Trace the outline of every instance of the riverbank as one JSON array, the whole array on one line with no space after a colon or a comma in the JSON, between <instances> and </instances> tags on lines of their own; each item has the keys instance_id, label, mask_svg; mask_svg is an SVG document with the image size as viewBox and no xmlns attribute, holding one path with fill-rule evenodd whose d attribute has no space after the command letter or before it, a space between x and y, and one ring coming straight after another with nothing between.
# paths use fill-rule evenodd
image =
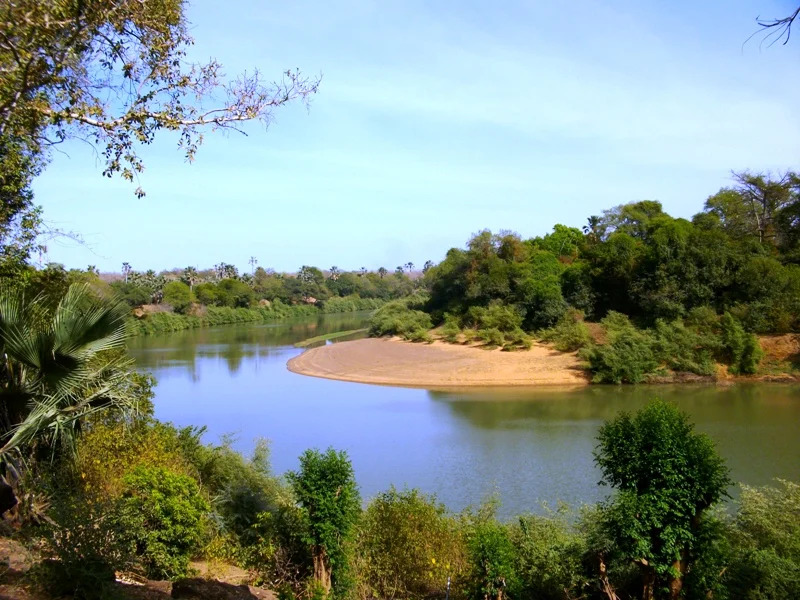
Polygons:
<instances>
[{"instance_id":1,"label":"riverbank","mask_svg":"<svg viewBox=\"0 0 800 600\"><path fill-rule=\"evenodd\" d=\"M191 329L232 324L273 322L295 318L310 317L327 314L373 310L381 306L384 302L376 299L349 299L345 302L329 302L320 307L313 305L288 305L276 302L271 305L248 308L204 307L201 314L191 315L183 315L168 311L156 312L145 314L139 318L131 317L128 327L130 335L135 336L168 333Z\"/></svg>"},{"instance_id":2,"label":"riverbank","mask_svg":"<svg viewBox=\"0 0 800 600\"><path fill-rule=\"evenodd\" d=\"M586 386L589 382L588 375L575 353L561 353L541 343L534 343L530 350L508 352L474 346L455 345L437 341L430 344L409 343L395 338L368 338L333 344L311 349L288 361L287 368L292 372L304 375L354 382L401 386L434 388L496 386Z\"/></svg>"}]
</instances>

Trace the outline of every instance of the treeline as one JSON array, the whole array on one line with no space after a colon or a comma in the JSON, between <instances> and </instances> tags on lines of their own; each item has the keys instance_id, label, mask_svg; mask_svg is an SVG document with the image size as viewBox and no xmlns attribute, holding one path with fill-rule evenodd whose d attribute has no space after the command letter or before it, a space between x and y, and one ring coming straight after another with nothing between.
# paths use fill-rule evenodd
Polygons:
<instances>
[{"instance_id":1,"label":"treeline","mask_svg":"<svg viewBox=\"0 0 800 600\"><path fill-rule=\"evenodd\" d=\"M5 288L18 290L30 297L60 298L73 283L87 285L97 296L122 299L133 311L128 327L130 335L142 335L171 332L194 328L229 324L267 322L327 313L351 312L377 309L386 301L410 293L417 283L400 268L392 275L362 271L356 273L340 272L334 268L326 274L314 267L302 267L297 276L272 273L260 268L255 270L255 276L241 275L230 265L220 265L217 269L199 272L190 267L181 272L135 272L126 263L121 278L101 276L92 265L86 270L74 269L66 270L61 264L51 263L40 270L27 265L18 265L11 276L3 279Z\"/></svg>"},{"instance_id":2,"label":"treeline","mask_svg":"<svg viewBox=\"0 0 800 600\"><path fill-rule=\"evenodd\" d=\"M479 340L508 348L529 346L531 334L557 341L571 350L592 345L603 348L585 352L592 369L601 381L637 381L661 368L710 374L715 360L729 363L735 372L753 373L761 354L751 334L800 332L800 178L792 172L777 179L745 173L735 175L736 186L723 189L706 201L704 210L689 220L669 216L657 201L642 201L615 207L589 219L583 230L557 224L549 235L525 240L511 232L480 232L470 239L465 249L451 249L444 260L426 273L422 283L428 294L384 309L375 319L374 334L395 333L414 339L425 339L424 330L431 325L442 325L444 338L454 341ZM620 375L610 363L626 364L636 362L635 372ZM602 324L595 337L580 323L584 320ZM674 355L673 365L664 362Z\"/></svg>"},{"instance_id":3,"label":"treeline","mask_svg":"<svg viewBox=\"0 0 800 600\"><path fill-rule=\"evenodd\" d=\"M270 471L268 447L260 442L248 461L227 445L204 445L199 441L202 430L172 427L143 414L131 421L90 419L78 442L74 461L65 456L39 480L50 492L52 526L30 530L51 548L54 560L39 567L41 579L52 594L74 593L79 598L98 598L110 592L115 570L133 571L154 579L186 577L191 557L225 561L250 570L254 583L270 586L281 598L400 598L507 599L714 598L781 600L800 596L800 486L782 481L774 488L744 488L737 510L730 516L713 509L728 490L727 471L707 437L694 433L688 420L671 405L655 402L636 415L622 415L601 429L596 460L607 482L618 491L606 502L573 512L564 507L539 515L523 515L505 523L496 518L496 500L454 515L434 498L416 490L389 489L362 505L351 464L344 452L310 450L301 455L299 468L282 479ZM148 396L148 382L141 380L139 393Z\"/></svg>"}]
</instances>

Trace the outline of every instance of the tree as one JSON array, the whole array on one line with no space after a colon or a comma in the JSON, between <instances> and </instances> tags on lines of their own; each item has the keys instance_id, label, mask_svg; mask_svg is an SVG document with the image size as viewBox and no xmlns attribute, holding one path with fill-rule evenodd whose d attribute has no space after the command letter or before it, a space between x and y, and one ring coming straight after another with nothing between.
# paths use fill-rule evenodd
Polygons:
<instances>
[{"instance_id":1,"label":"tree","mask_svg":"<svg viewBox=\"0 0 800 600\"><path fill-rule=\"evenodd\" d=\"M194 299L192 291L190 287L184 283L176 280L167 283L163 289L163 301L167 304L171 305L176 312L183 313L190 307Z\"/></svg>"},{"instance_id":2,"label":"tree","mask_svg":"<svg viewBox=\"0 0 800 600\"><path fill-rule=\"evenodd\" d=\"M336 266L332 266L330 269L330 274L329 278L334 281L336 281L340 278L341 273L340 269Z\"/></svg>"},{"instance_id":3,"label":"tree","mask_svg":"<svg viewBox=\"0 0 800 600\"><path fill-rule=\"evenodd\" d=\"M332 447L324 453L317 450L307 450L300 456L300 470L287 475L303 512L308 527L305 542L311 547L314 577L327 593L333 588L337 594L343 594L347 590L349 560L347 545L352 538L360 511L360 498L350 461L345 451L336 452Z\"/></svg>"},{"instance_id":4,"label":"tree","mask_svg":"<svg viewBox=\"0 0 800 600\"><path fill-rule=\"evenodd\" d=\"M255 256L251 256L248 262L251 266L251 274L254 275L255 273L255 269L258 262L257 258Z\"/></svg>"},{"instance_id":5,"label":"tree","mask_svg":"<svg viewBox=\"0 0 800 600\"><path fill-rule=\"evenodd\" d=\"M123 262L122 265L122 273L124 277L124 281L127 285L129 276L131 274L132 270L131 265L127 262Z\"/></svg>"},{"instance_id":6,"label":"tree","mask_svg":"<svg viewBox=\"0 0 800 600\"><path fill-rule=\"evenodd\" d=\"M427 259L423 266L422 270L423 274L426 274L434 265L433 261Z\"/></svg>"},{"instance_id":7,"label":"tree","mask_svg":"<svg viewBox=\"0 0 800 600\"><path fill-rule=\"evenodd\" d=\"M643 578L642 599L647 600L666 594L673 599L681 597L685 576L701 550L701 541L708 538L704 533L706 511L727 495L727 488L731 483L727 468L708 437L694 432L688 417L673 405L662 401L653 401L635 415L624 413L600 427L595 460L603 475L603 482L619 490L604 508L604 523L623 556L639 566Z\"/></svg>"},{"instance_id":8,"label":"tree","mask_svg":"<svg viewBox=\"0 0 800 600\"><path fill-rule=\"evenodd\" d=\"M151 144L157 131L163 129L179 132L179 146L191 161L200 142L200 127L235 128L243 121L257 119L269 124L275 109L296 99L306 99L318 90L318 80L308 80L295 71L286 71L280 81L267 85L257 71L228 83L222 80L221 65L215 61L199 65L188 63L185 56L192 42L182 0L85 0L77 3L70 0L21 0L4 4L0 12L0 64L3 70L3 83L0 87L0 139L19 143L21 155L38 156L52 144L75 136L102 146L106 176L118 173L130 181L144 168L135 148L139 144Z\"/></svg>"},{"instance_id":9,"label":"tree","mask_svg":"<svg viewBox=\"0 0 800 600\"><path fill-rule=\"evenodd\" d=\"M19 294L0 292L0 352L5 358L0 375L0 396L2 407L0 419L0 461L5 462L32 445L55 447L57 443L70 449L81 421L90 414L101 411L133 412L137 410L137 396L131 383L134 372L133 361L123 354L126 336L127 306L120 302L97 298L86 285L73 284L52 310L47 309L53 299L40 296L28 301Z\"/></svg>"},{"instance_id":10,"label":"tree","mask_svg":"<svg viewBox=\"0 0 800 600\"><path fill-rule=\"evenodd\" d=\"M198 282L199 278L198 272L195 267L189 266L184 269L183 274L182 280L189 286L190 291L193 291L194 284Z\"/></svg>"},{"instance_id":11,"label":"tree","mask_svg":"<svg viewBox=\"0 0 800 600\"><path fill-rule=\"evenodd\" d=\"M719 217L722 226L732 237L741 238L749 235L757 238L761 244L780 244L781 240L776 240L776 219L782 210L797 203L800 192L800 176L790 170L775 178L769 173L761 173L755 174L745 171L733 174L735 185L730 188L724 188L714 195L708 198L705 204L705 210Z\"/></svg>"},{"instance_id":12,"label":"tree","mask_svg":"<svg viewBox=\"0 0 800 600\"><path fill-rule=\"evenodd\" d=\"M378 269L378 273L381 279L382 279L387 275L388 271L385 267L381 267Z\"/></svg>"}]
</instances>

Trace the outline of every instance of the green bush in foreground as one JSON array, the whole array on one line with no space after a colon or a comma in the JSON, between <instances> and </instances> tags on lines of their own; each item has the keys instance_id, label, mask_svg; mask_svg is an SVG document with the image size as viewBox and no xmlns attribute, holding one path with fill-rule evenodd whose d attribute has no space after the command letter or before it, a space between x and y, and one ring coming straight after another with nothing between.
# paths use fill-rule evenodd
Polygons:
<instances>
[{"instance_id":1,"label":"green bush in foreground","mask_svg":"<svg viewBox=\"0 0 800 600\"><path fill-rule=\"evenodd\" d=\"M119 524L125 537L134 545L145 572L150 578L169 579L186 575L191 553L200 547L204 533L204 516L209 512L209 505L202 497L196 481L190 477L173 473L163 468L138 467L123 479L124 487L119 506Z\"/></svg>"}]
</instances>

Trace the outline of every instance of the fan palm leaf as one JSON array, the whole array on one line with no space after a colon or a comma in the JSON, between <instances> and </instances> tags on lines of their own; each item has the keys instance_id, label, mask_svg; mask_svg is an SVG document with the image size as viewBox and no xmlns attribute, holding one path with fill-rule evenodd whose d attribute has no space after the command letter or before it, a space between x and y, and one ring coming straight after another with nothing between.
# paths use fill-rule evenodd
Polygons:
<instances>
[{"instance_id":1,"label":"fan palm leaf","mask_svg":"<svg viewBox=\"0 0 800 600\"><path fill-rule=\"evenodd\" d=\"M28 301L16 294L0 290L0 346L4 360L0 397L4 410L4 421L0 434L0 457L35 442L42 442L55 447L58 442L70 448L81 419L95 412L108 409L126 412L135 410L135 396L129 385L134 363L121 352L125 345L127 308L120 302L99 298L85 285L72 285L54 309L48 309L48 299L40 296Z\"/></svg>"}]
</instances>

